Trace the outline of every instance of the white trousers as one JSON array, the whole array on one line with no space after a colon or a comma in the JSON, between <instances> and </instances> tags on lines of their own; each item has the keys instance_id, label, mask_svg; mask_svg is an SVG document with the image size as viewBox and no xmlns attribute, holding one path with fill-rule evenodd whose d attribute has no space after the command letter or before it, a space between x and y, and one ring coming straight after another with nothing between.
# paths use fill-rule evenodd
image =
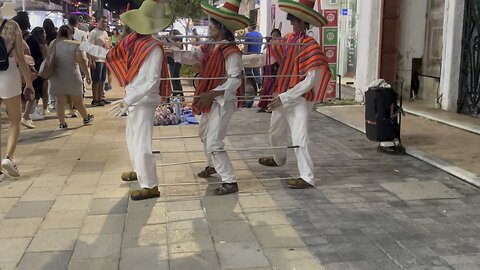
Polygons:
<instances>
[{"instance_id":1,"label":"white trousers","mask_svg":"<svg viewBox=\"0 0 480 270\"><path fill-rule=\"evenodd\" d=\"M206 158L208 162L208 166L214 167L224 183L234 183L237 181L233 167L227 152L211 152L217 150L223 150L225 145L224 140L227 133L229 123L235 110L235 102L225 102L224 106L220 106L217 102L213 102L212 108L209 113L203 113L202 116L199 127L199 136L203 144Z\"/></svg>"},{"instance_id":2,"label":"white trousers","mask_svg":"<svg viewBox=\"0 0 480 270\"><path fill-rule=\"evenodd\" d=\"M126 126L126 137L127 145L133 169L136 173L141 188L148 188L150 189L158 185L158 178L156 168L156 161L154 156L152 153L152 139L154 116L156 105L152 104L139 104L134 106L129 107L129 111Z\"/></svg>"},{"instance_id":3,"label":"white trousers","mask_svg":"<svg viewBox=\"0 0 480 270\"><path fill-rule=\"evenodd\" d=\"M307 101L302 97L295 99L294 103L283 106L272 112L269 135L270 133L270 142L272 146L286 146L288 143L288 127L290 127L292 141L292 145L299 145L299 148L294 150L297 160L298 169L300 173L300 177L305 181L312 185L315 185L314 174L314 169L313 162L311 158L308 145L310 144L309 137L308 123L310 112L313 107L313 103ZM287 149L273 149L275 162L280 166L285 164L287 160Z\"/></svg>"}]
</instances>

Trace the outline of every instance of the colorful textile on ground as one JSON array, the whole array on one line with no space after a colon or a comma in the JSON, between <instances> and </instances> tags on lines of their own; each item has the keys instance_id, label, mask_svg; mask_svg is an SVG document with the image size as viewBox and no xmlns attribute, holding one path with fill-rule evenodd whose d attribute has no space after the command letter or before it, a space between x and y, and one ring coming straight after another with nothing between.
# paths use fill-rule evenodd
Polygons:
<instances>
[{"instance_id":1,"label":"colorful textile on ground","mask_svg":"<svg viewBox=\"0 0 480 270\"><path fill-rule=\"evenodd\" d=\"M321 81L320 89L312 89L303 96L308 101L323 102L332 79L332 74L328 66L327 58L323 53L319 44L311 37L303 33L287 34L287 39L286 43L294 43L305 44L301 46L287 45L274 45L271 53L280 65L278 73L281 77L278 77L273 91L278 94L283 93L305 79L309 71L316 70L323 70Z\"/></svg>"},{"instance_id":2,"label":"colorful textile on ground","mask_svg":"<svg viewBox=\"0 0 480 270\"><path fill-rule=\"evenodd\" d=\"M119 82L122 87L124 87L135 77L147 56L155 46L159 46L164 53L163 43L159 40L151 36L143 36L136 33L132 33L127 36L121 41L117 47L111 49L108 54L106 60L106 65L111 73ZM171 80L162 80L159 89L159 94L164 97L171 95L172 91ZM163 58L162 67L161 78L170 78L166 57Z\"/></svg>"},{"instance_id":3,"label":"colorful textile on ground","mask_svg":"<svg viewBox=\"0 0 480 270\"><path fill-rule=\"evenodd\" d=\"M195 117L192 112L192 108L189 106L184 106L180 103L169 105L162 105L156 108L154 126L177 125L191 125L189 124L198 125L199 123Z\"/></svg>"},{"instance_id":4,"label":"colorful textile on ground","mask_svg":"<svg viewBox=\"0 0 480 270\"><path fill-rule=\"evenodd\" d=\"M202 66L203 68L200 73L200 77L207 78L226 77L227 75L225 64L225 60L227 56L233 53L241 54L241 53L237 46L233 44L225 44L220 46L210 45L205 45L201 48L204 55L202 61ZM203 93L210 91L225 82L225 79L213 79L209 80L198 80L195 91L195 96L198 96ZM193 112L195 114L208 113L211 109L211 105L202 109L198 108L195 101L192 106ZM245 91L245 82L243 79L241 86L237 90L237 96L243 96ZM244 102L239 102L237 107L242 107Z\"/></svg>"}]
</instances>

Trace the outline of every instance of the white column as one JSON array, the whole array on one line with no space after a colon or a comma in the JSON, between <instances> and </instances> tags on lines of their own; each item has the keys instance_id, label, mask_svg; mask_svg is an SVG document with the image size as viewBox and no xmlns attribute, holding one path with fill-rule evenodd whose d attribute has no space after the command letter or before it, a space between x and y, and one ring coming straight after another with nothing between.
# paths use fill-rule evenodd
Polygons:
<instances>
[{"instance_id":1,"label":"white column","mask_svg":"<svg viewBox=\"0 0 480 270\"><path fill-rule=\"evenodd\" d=\"M443 30L443 56L440 83L440 91L443 95L441 104L443 110L452 111L456 111L459 88L461 57L462 48L461 48L463 29L464 0L445 0L445 12Z\"/></svg>"},{"instance_id":2,"label":"white column","mask_svg":"<svg viewBox=\"0 0 480 270\"><path fill-rule=\"evenodd\" d=\"M378 78L380 46L381 5L381 0L362 0L359 9L359 19L357 53L356 84L355 101L360 102L364 100L364 94L368 89L368 85Z\"/></svg>"},{"instance_id":3,"label":"white column","mask_svg":"<svg viewBox=\"0 0 480 270\"><path fill-rule=\"evenodd\" d=\"M272 28L271 23L271 10L272 0L264 0L260 1L260 15L259 13L260 19L260 25L259 30L263 37L268 36L269 36Z\"/></svg>"}]
</instances>

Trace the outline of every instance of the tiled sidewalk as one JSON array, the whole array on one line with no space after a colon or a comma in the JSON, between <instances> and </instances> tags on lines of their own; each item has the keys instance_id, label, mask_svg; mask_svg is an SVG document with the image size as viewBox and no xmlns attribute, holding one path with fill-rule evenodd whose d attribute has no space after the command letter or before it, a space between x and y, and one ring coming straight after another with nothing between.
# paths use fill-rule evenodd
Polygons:
<instances>
[{"instance_id":1,"label":"tiled sidewalk","mask_svg":"<svg viewBox=\"0 0 480 270\"><path fill-rule=\"evenodd\" d=\"M205 159L201 152L158 155L158 170L161 180L161 198L137 202L129 201L127 193L137 185L121 183L119 173L130 168L124 134L125 120L106 117L103 108L94 108L95 120L92 126L75 128L67 131L52 131L57 125L56 119L39 122L37 130L24 132L16 156L23 177L16 179L8 179L0 184L0 269L103 269L173 269L177 270L256 269L305 269L478 269L480 261L480 215L478 190L426 164L408 156L386 156L376 152L374 143L369 143L361 133L316 113L311 122L313 151L319 183L315 189L289 190L279 181L262 181L258 179L297 176L294 157L282 168L266 168L257 164L255 159L269 151L230 152L240 182L240 193L221 197L212 196L210 191L218 185L207 183L219 181L216 177L206 180L194 176L206 165L202 163L165 166L161 164ZM244 110L235 114L229 133L266 132L268 128L269 114L256 114L253 110ZM202 149L198 138L155 141L154 148L166 151ZM226 148L259 147L269 144L266 133L248 136L229 136ZM155 136L196 135L198 126L155 127ZM73 127L81 120L70 120L69 125Z\"/></svg>"}]
</instances>

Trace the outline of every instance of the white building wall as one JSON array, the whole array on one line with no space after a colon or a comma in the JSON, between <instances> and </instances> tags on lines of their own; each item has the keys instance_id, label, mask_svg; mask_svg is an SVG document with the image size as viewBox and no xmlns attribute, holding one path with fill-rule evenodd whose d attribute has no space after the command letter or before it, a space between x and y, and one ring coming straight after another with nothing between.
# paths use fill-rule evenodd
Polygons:
<instances>
[{"instance_id":1,"label":"white building wall","mask_svg":"<svg viewBox=\"0 0 480 270\"><path fill-rule=\"evenodd\" d=\"M400 8L399 35L399 39L397 61L397 76L404 80L404 84L403 85L404 89L410 89L412 66L412 58L422 58L424 53L426 26L427 21L426 18L428 1L408 0L402 0Z\"/></svg>"},{"instance_id":2,"label":"white building wall","mask_svg":"<svg viewBox=\"0 0 480 270\"><path fill-rule=\"evenodd\" d=\"M364 99L364 94L368 89L368 85L374 80L378 79L380 43L381 7L381 0L361 0L359 11L359 24L357 54L357 66L356 70L357 76L357 81L355 95L355 100L361 103Z\"/></svg>"},{"instance_id":3,"label":"white building wall","mask_svg":"<svg viewBox=\"0 0 480 270\"><path fill-rule=\"evenodd\" d=\"M446 0L445 5L445 10L443 34L444 39L443 58L440 82L440 91L442 95L442 101L441 105L443 110L452 111L456 111L457 107L458 94L459 90L460 69L461 61L461 46L463 30L464 0Z\"/></svg>"}]
</instances>

